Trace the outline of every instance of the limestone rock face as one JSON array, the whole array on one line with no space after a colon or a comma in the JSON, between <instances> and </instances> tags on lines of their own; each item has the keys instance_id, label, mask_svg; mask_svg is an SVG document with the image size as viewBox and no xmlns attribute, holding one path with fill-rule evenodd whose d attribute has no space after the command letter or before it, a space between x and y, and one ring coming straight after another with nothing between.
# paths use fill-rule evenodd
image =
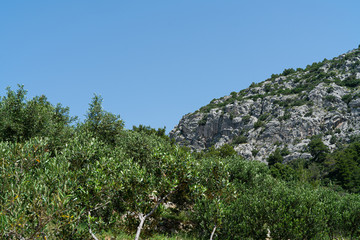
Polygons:
<instances>
[{"instance_id":1,"label":"limestone rock face","mask_svg":"<svg viewBox=\"0 0 360 240\"><path fill-rule=\"evenodd\" d=\"M283 160L288 161L299 158L312 158L306 149L312 135L321 135L324 143L332 150L336 149L336 144L348 142L352 136L360 135L360 49L356 49L333 59L313 64L304 69L300 69L274 76L258 84L253 83L250 87L239 92L233 92L228 96L213 100L206 106L192 113L185 115L170 133L170 137L180 144L187 146L196 151L203 150L211 146L219 147L225 144L231 144L239 154L248 159L263 161L277 148L287 148L289 153Z\"/></svg>"}]
</instances>

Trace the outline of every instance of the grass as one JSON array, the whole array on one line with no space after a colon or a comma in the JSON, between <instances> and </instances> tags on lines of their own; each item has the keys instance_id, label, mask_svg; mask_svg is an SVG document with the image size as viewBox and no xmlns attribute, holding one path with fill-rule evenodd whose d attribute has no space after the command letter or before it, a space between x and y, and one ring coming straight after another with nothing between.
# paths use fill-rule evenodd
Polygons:
<instances>
[{"instance_id":1,"label":"grass","mask_svg":"<svg viewBox=\"0 0 360 240\"><path fill-rule=\"evenodd\" d=\"M168 236L160 234L156 234L151 237L146 238L142 238L140 239L159 240L195 240L196 238L189 236L186 235L182 233L180 233L175 236ZM120 233L114 234L107 232L106 232L97 237L100 239L109 240L133 240L134 238L134 236L133 235L129 235L125 233Z\"/></svg>"}]
</instances>

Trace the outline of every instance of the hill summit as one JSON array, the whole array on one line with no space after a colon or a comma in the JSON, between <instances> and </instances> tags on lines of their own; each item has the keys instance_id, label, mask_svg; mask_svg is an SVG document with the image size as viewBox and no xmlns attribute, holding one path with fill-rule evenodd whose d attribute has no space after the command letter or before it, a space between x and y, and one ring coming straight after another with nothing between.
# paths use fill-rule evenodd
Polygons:
<instances>
[{"instance_id":1,"label":"hill summit","mask_svg":"<svg viewBox=\"0 0 360 240\"><path fill-rule=\"evenodd\" d=\"M254 159L263 161L278 148L284 149L284 160L288 161L299 158L308 159L312 157L307 147L311 137L318 136L328 146L331 151L336 149L338 145L349 142L360 134L360 44L358 48L329 60L325 59L321 62L309 65L304 69L286 69L280 74L274 74L268 79L259 83L253 83L246 89L232 93L219 99L214 99L207 105L192 113L185 115L170 133L170 137L180 144L197 151L203 150L213 146L217 148L225 144L231 144L238 153L248 159Z\"/></svg>"}]
</instances>

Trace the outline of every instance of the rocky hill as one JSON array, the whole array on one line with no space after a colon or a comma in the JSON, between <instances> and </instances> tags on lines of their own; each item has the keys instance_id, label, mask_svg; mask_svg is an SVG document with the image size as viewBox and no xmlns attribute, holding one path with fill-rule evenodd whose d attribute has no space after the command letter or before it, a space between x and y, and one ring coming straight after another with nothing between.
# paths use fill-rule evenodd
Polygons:
<instances>
[{"instance_id":1,"label":"rocky hill","mask_svg":"<svg viewBox=\"0 0 360 240\"><path fill-rule=\"evenodd\" d=\"M213 100L207 105L194 112L183 116L179 123L170 133L170 137L182 145L188 146L195 150L202 150L212 146L218 147L226 143L233 145L236 151L245 158L263 161L277 148L287 149L284 159L287 161L298 158L308 159L312 156L306 151L311 136L321 135L323 142L332 150L336 149L338 144L349 142L352 138L360 135L360 47L330 60L325 59L321 62L309 65L304 69L285 69L282 74L273 74L269 79L257 84L253 83L250 87L239 92L233 92L228 96Z\"/></svg>"}]
</instances>

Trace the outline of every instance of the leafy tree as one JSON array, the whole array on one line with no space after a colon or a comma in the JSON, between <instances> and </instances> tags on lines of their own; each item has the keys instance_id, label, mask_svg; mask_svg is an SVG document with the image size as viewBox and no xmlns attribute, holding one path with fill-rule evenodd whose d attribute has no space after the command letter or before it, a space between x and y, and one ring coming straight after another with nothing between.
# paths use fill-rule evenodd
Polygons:
<instances>
[{"instance_id":1,"label":"leafy tree","mask_svg":"<svg viewBox=\"0 0 360 240\"><path fill-rule=\"evenodd\" d=\"M342 226L342 220L343 216L342 211L342 207L345 202L343 198L340 195L333 191L328 189L319 189L319 199L324 205L324 218L326 226L326 232L328 233L329 239L334 239L338 236L339 236L345 233L341 231Z\"/></svg>"},{"instance_id":2,"label":"leafy tree","mask_svg":"<svg viewBox=\"0 0 360 240\"><path fill-rule=\"evenodd\" d=\"M195 202L193 216L193 220L196 225L196 231L201 237L207 236L211 239L221 231L224 215L225 208L236 196L234 186L229 182L228 173L226 169L227 160L216 157L211 158L203 158L195 170L196 174L196 179L194 183L194 194Z\"/></svg>"},{"instance_id":3,"label":"leafy tree","mask_svg":"<svg viewBox=\"0 0 360 240\"><path fill-rule=\"evenodd\" d=\"M342 214L342 219L340 228L344 234L350 236L350 239L359 239L360 235L360 196L357 194L349 194L344 196L344 202L343 202L341 210Z\"/></svg>"},{"instance_id":4,"label":"leafy tree","mask_svg":"<svg viewBox=\"0 0 360 240\"><path fill-rule=\"evenodd\" d=\"M345 189L354 192L360 192L360 151L360 142L356 142L351 144L346 148L337 152L333 156L335 162L335 166L329 175L329 178L335 180L339 184Z\"/></svg>"},{"instance_id":5,"label":"leafy tree","mask_svg":"<svg viewBox=\"0 0 360 240\"><path fill-rule=\"evenodd\" d=\"M282 74L284 76L286 76L290 74L295 73L295 70L292 68L288 68L290 69L285 69Z\"/></svg>"},{"instance_id":6,"label":"leafy tree","mask_svg":"<svg viewBox=\"0 0 360 240\"><path fill-rule=\"evenodd\" d=\"M265 164L255 161L250 162L238 157L228 158L228 164L226 165L230 183L235 186L236 194L236 198L226 205L222 234L219 238L224 239L265 239L267 231L266 226L266 210L264 195L259 193L263 190L267 191L274 184L269 174L269 171Z\"/></svg>"},{"instance_id":7,"label":"leafy tree","mask_svg":"<svg viewBox=\"0 0 360 240\"><path fill-rule=\"evenodd\" d=\"M123 183L126 187L118 193L126 201L125 206L129 213L134 213L137 215L127 215L128 221L132 222L135 216L140 221L136 233L136 239L138 239L144 226L145 222L149 217L157 214L163 210L162 205L164 201L168 199L175 193L183 188L189 182L188 178L191 174L192 170L189 153L184 154L182 149L176 146L170 147L169 141L160 141L159 137L157 142L154 142L155 146L150 146L145 150L145 154L135 155L127 149L127 153L131 160L123 177ZM133 141L137 142L140 139L136 136L147 136L133 131L129 137L135 136L137 137L123 141L129 144ZM136 151L136 147L132 150Z\"/></svg>"},{"instance_id":8,"label":"leafy tree","mask_svg":"<svg viewBox=\"0 0 360 240\"><path fill-rule=\"evenodd\" d=\"M26 104L25 100L26 92L23 88L23 86L19 86L19 89L15 92L8 88L7 89L7 96L1 98L1 111L0 118L1 116L0 127L1 139L7 141L14 141L19 140L24 137L24 121L23 117Z\"/></svg>"},{"instance_id":9,"label":"leafy tree","mask_svg":"<svg viewBox=\"0 0 360 240\"><path fill-rule=\"evenodd\" d=\"M0 239L91 239L108 231L116 233L125 231L136 234L135 238L146 237L155 232L168 232L193 228L199 238L240 239L318 239L346 237L357 240L360 236L360 199L358 194L350 194L338 189L339 185L348 191L358 193L360 182L360 143L354 138L352 143L330 155L319 137L311 140L308 148L315 159L308 161L299 159L282 165L283 157L289 151L277 149L269 157L269 167L264 163L242 159L231 146L226 144L217 149L213 147L204 153L195 153L171 143L165 133L165 129L154 129L141 125L130 130L123 130L123 123L118 116L106 112L101 108L102 98L94 96L85 122L72 127L67 108L58 105L54 106L43 96L27 100L25 90L21 87L15 92L8 89L7 95L0 100ZM316 183L327 174L327 189Z\"/></svg>"},{"instance_id":10,"label":"leafy tree","mask_svg":"<svg viewBox=\"0 0 360 240\"><path fill-rule=\"evenodd\" d=\"M119 115L115 115L106 111L102 107L102 102L103 100L101 96L95 95L92 100L92 101L89 105L89 109L87 115L87 117L83 126L84 129L92 133L96 136L105 141L112 144L115 144L116 139L120 134L124 126L124 122L121 120Z\"/></svg>"},{"instance_id":11,"label":"leafy tree","mask_svg":"<svg viewBox=\"0 0 360 240\"><path fill-rule=\"evenodd\" d=\"M0 139L4 141L24 141L34 137L50 137L50 149L59 148L71 135L73 130L70 124L76 119L69 116L69 109L61 106L61 103L54 106L49 102L45 96L37 96L30 100L25 99L27 92L21 84L15 92L8 87L6 96L2 97L0 103Z\"/></svg>"},{"instance_id":12,"label":"leafy tree","mask_svg":"<svg viewBox=\"0 0 360 240\"><path fill-rule=\"evenodd\" d=\"M166 138L167 137L165 131L166 133L166 128L158 128L157 130L149 126L145 126L140 124L138 127L134 126L133 127L133 131L142 132L143 132L149 135L157 135L157 136Z\"/></svg>"},{"instance_id":13,"label":"leafy tree","mask_svg":"<svg viewBox=\"0 0 360 240\"><path fill-rule=\"evenodd\" d=\"M77 187L76 178L73 178L73 173L68 169L68 165L64 158L51 156L47 148L49 141L39 138L34 138L23 143L19 143L1 142L1 156L3 163L1 170L0 184L2 185L0 204L0 216L1 214L0 235L2 239L32 239L40 237L53 239L63 237L71 239L72 230L81 214L81 210L76 208L77 204L81 204L75 195ZM79 230L76 236L82 236L83 232Z\"/></svg>"},{"instance_id":14,"label":"leafy tree","mask_svg":"<svg viewBox=\"0 0 360 240\"><path fill-rule=\"evenodd\" d=\"M231 156L237 155L237 153L231 145L227 144L223 144L221 147L217 148L216 148L213 146L212 146L201 156L204 157L218 157L225 158Z\"/></svg>"},{"instance_id":15,"label":"leafy tree","mask_svg":"<svg viewBox=\"0 0 360 240\"><path fill-rule=\"evenodd\" d=\"M277 163L282 163L283 161L283 155L282 157L281 151L278 147L272 154L271 153L267 160L269 166L275 165Z\"/></svg>"},{"instance_id":16,"label":"leafy tree","mask_svg":"<svg viewBox=\"0 0 360 240\"><path fill-rule=\"evenodd\" d=\"M153 163L153 152L159 145L161 141L159 137L151 136L143 132L123 131L121 135L117 141L117 146L121 147L125 152L128 158L132 159L143 167L149 168L156 167L152 165Z\"/></svg>"},{"instance_id":17,"label":"leafy tree","mask_svg":"<svg viewBox=\"0 0 360 240\"><path fill-rule=\"evenodd\" d=\"M271 232L271 237L275 239L322 239L324 233L323 230L325 225L324 218L324 209L319 201L317 192L307 186L289 187L279 181L273 188L270 195L267 199L268 203L267 204L269 213L268 216L268 226Z\"/></svg>"},{"instance_id":18,"label":"leafy tree","mask_svg":"<svg viewBox=\"0 0 360 240\"><path fill-rule=\"evenodd\" d=\"M218 150L219 156L223 158L230 157L236 155L237 155L237 153L232 146L228 144L225 144L221 146Z\"/></svg>"},{"instance_id":19,"label":"leafy tree","mask_svg":"<svg viewBox=\"0 0 360 240\"><path fill-rule=\"evenodd\" d=\"M310 153L311 153L314 162L320 163L324 162L326 158L329 151L328 147L323 143L320 137L315 137L309 142L308 147Z\"/></svg>"},{"instance_id":20,"label":"leafy tree","mask_svg":"<svg viewBox=\"0 0 360 240\"><path fill-rule=\"evenodd\" d=\"M298 180L297 179L296 174L294 169L289 166L289 165L276 162L275 164L270 166L271 175L276 178L285 180L286 181Z\"/></svg>"}]
</instances>

